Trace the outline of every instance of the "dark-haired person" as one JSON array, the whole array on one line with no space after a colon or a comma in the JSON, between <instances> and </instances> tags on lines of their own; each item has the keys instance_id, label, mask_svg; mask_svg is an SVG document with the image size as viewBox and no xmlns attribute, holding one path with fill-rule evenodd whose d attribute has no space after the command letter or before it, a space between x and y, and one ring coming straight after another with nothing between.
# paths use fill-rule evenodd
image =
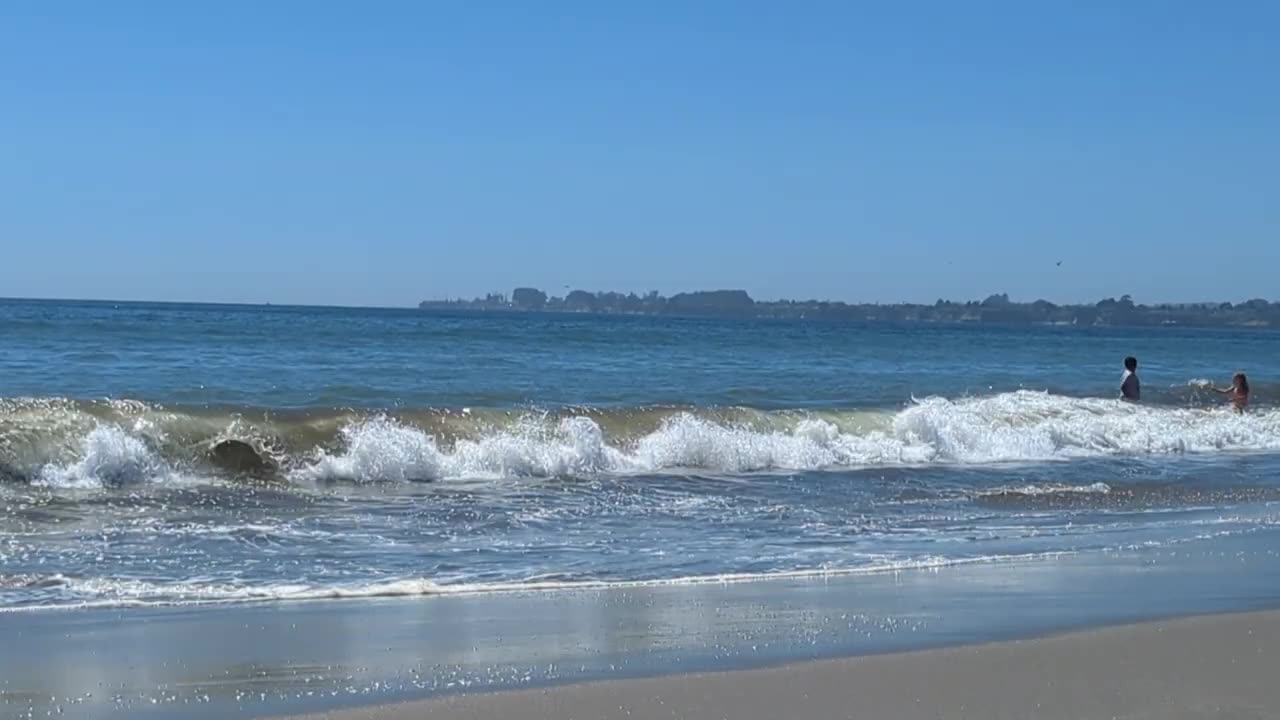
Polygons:
<instances>
[{"instance_id":1,"label":"dark-haired person","mask_svg":"<svg viewBox=\"0 0 1280 720\"><path fill-rule=\"evenodd\" d=\"M1243 413L1247 408L1249 400L1249 385L1246 375L1242 372L1237 372L1233 377L1231 386L1226 388L1212 388L1217 392L1221 394L1229 394L1231 402L1236 412Z\"/></svg>"},{"instance_id":2,"label":"dark-haired person","mask_svg":"<svg viewBox=\"0 0 1280 720\"><path fill-rule=\"evenodd\" d=\"M1121 388L1121 395L1123 400L1131 402L1136 402L1140 401L1140 383L1137 373L1137 360L1134 356L1125 357L1124 364L1125 370L1122 376Z\"/></svg>"}]
</instances>

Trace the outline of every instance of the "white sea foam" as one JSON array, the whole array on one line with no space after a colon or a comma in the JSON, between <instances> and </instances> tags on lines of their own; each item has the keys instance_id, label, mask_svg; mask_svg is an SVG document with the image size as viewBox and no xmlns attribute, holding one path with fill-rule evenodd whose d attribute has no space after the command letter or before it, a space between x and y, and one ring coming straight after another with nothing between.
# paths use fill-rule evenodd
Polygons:
<instances>
[{"instance_id":1,"label":"white sea foam","mask_svg":"<svg viewBox=\"0 0 1280 720\"><path fill-rule=\"evenodd\" d=\"M927 446L907 444L878 431L863 435L841 433L833 422L813 419L800 421L792 431L761 432L747 428L723 426L689 414L681 414L667 421L657 431L642 438L624 455L622 471L642 472L676 468L703 469L728 473L782 470L816 469L842 466L917 463L929 461L933 454Z\"/></svg>"},{"instance_id":2,"label":"white sea foam","mask_svg":"<svg viewBox=\"0 0 1280 720\"><path fill-rule=\"evenodd\" d=\"M987 497L996 496L1042 496L1065 495L1103 495L1110 494L1112 490L1111 486L1105 483L1099 482L1085 485L1045 484L1005 487L979 492L979 496Z\"/></svg>"},{"instance_id":3,"label":"white sea foam","mask_svg":"<svg viewBox=\"0 0 1280 720\"><path fill-rule=\"evenodd\" d=\"M344 449L334 454L319 452L317 461L298 473L302 478L366 481L432 480L451 477L480 477L585 475L615 470L626 464L623 453L605 444L603 433L596 423L584 416L561 420L556 427L549 429L532 420L470 440L458 440L450 451L441 450L433 436L387 418L376 418L355 423L342 430Z\"/></svg>"},{"instance_id":4,"label":"white sea foam","mask_svg":"<svg viewBox=\"0 0 1280 720\"><path fill-rule=\"evenodd\" d=\"M894 419L894 437L908 444L923 443L935 449L936 459L970 463L1039 460L1117 454L1137 455L1232 450L1280 450L1280 413L1274 410L1238 415L1223 409L1184 409L1128 404L1112 400L1070 398L1026 391L968 400L927 399L903 411Z\"/></svg>"},{"instance_id":5,"label":"white sea foam","mask_svg":"<svg viewBox=\"0 0 1280 720\"><path fill-rule=\"evenodd\" d=\"M731 473L937 463L971 464L1038 461L1113 455L1137 455L1280 449L1280 411L1261 411L1241 416L1224 410L1179 409L1130 405L1111 400L1069 398L1034 392L1018 392L983 398L952 400L937 398L922 400L894 415L887 429L860 433L841 432L835 422L814 418L800 420L789 429L764 431L747 426L727 425L683 411L668 418L654 432L613 445L593 420L585 417L566 418L551 428L533 419L445 447L420 430L383 418L361 422L343 430L344 447L323 453L300 473L309 477L370 481L525 476L578 476L606 473L639 473L684 469Z\"/></svg>"},{"instance_id":6,"label":"white sea foam","mask_svg":"<svg viewBox=\"0 0 1280 720\"><path fill-rule=\"evenodd\" d=\"M98 425L83 437L76 460L64 464L52 463L45 465L34 480L35 484L71 488L90 488L120 486L151 480L166 473L164 463L156 457L142 440L118 427L110 425Z\"/></svg>"},{"instance_id":7,"label":"white sea foam","mask_svg":"<svg viewBox=\"0 0 1280 720\"><path fill-rule=\"evenodd\" d=\"M60 575L41 577L0 577L0 588L38 587L48 593L60 592L63 598L37 604L0 607L0 613L96 607L241 604L250 602L467 595L555 591L581 591L737 584L741 583L830 578L935 569L966 565L1036 561L1072 555L1067 550L1038 553L952 557L930 556L911 559L883 559L863 566L710 574L631 580L547 580L535 578L493 582L437 583L425 578L404 578L337 584L277 583L244 585L233 582L206 582L196 579L167 583L132 579L67 577Z\"/></svg>"},{"instance_id":8,"label":"white sea foam","mask_svg":"<svg viewBox=\"0 0 1280 720\"><path fill-rule=\"evenodd\" d=\"M533 414L469 429L457 438L438 437L420 425L388 417L359 418L342 425L335 443L278 459L294 479L363 482L396 482L472 478L584 476L690 470L725 474L939 463L964 464L1046 461L1098 456L1280 450L1280 409L1258 409L1241 416L1224 409L1195 409L1126 404L1115 400L1071 398L1026 391L980 398L920 400L895 413L884 411L876 422L867 422L867 411L767 414L764 421L731 422L712 411L673 411L658 422L656 429L628 430L612 437L596 419L583 415L552 417ZM202 460L186 438L180 444L137 419L132 422L99 422L41 449L24 433L7 436L0 463L40 484L69 487L120 486L173 475L171 468ZM42 459L35 465L7 459L5 455ZM859 418L857 423L842 421L845 414Z\"/></svg>"},{"instance_id":9,"label":"white sea foam","mask_svg":"<svg viewBox=\"0 0 1280 720\"><path fill-rule=\"evenodd\" d=\"M393 481L439 479L442 454L437 447L435 439L415 429L381 418L377 418L344 427L341 432L345 450L337 455L321 453L316 464L305 471L308 476L327 479Z\"/></svg>"}]
</instances>

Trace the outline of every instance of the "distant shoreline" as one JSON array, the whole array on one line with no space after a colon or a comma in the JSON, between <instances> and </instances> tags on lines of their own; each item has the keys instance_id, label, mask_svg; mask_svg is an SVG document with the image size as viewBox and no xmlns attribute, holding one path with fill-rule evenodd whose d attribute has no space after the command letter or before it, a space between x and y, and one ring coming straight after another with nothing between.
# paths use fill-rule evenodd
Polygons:
<instances>
[{"instance_id":1,"label":"distant shoreline","mask_svg":"<svg viewBox=\"0 0 1280 720\"><path fill-rule=\"evenodd\" d=\"M743 290L700 291L665 297L652 292L642 296L632 293L572 291L562 298L552 297L534 288L517 288L511 295L493 294L470 300L422 301L418 309L429 311L472 312L561 313L593 315L656 316L706 318L817 320L861 322L914 322L936 324L989 323L1007 325L1111 327L1193 327L1280 328L1280 304L1257 298L1240 303L1171 303L1152 305L1137 304L1127 295L1118 299L1108 298L1093 304L1058 305L1042 299L1027 304L1012 301L1004 294L990 296L984 300L963 302L940 300L931 305L906 303L894 304L851 304L837 301L797 300L756 301Z\"/></svg>"},{"instance_id":2,"label":"distant shoreline","mask_svg":"<svg viewBox=\"0 0 1280 720\"><path fill-rule=\"evenodd\" d=\"M479 299L422 301L418 306L352 305L77 298L44 298L0 297L0 303L62 304L148 308L174 307L290 311L376 311L406 313L426 311L471 314L527 314L732 319L811 320L833 322L887 322L947 325L985 324L1048 327L1162 327L1212 329L1280 329L1280 303L1257 299L1241 303L1167 303L1155 305L1127 304L1109 299L1093 305L1058 305L1044 301L1029 303L978 301L963 302L941 301L932 305L909 303L885 304L863 303L853 304L836 301L757 301L726 308L712 304L628 306L569 304L556 297L541 306L526 306L507 300L505 295Z\"/></svg>"}]
</instances>

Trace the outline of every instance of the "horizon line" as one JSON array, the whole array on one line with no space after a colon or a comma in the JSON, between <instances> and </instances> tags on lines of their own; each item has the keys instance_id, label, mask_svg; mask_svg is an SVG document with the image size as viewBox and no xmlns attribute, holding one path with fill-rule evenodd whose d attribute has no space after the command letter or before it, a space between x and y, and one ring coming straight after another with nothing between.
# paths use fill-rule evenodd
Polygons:
<instances>
[{"instance_id":1,"label":"horizon line","mask_svg":"<svg viewBox=\"0 0 1280 720\"><path fill-rule=\"evenodd\" d=\"M181 305L223 307L272 307L288 309L352 309L375 310L420 310L422 304L468 303L482 301L482 297L466 298L459 296L452 298L422 300L409 305L391 305L371 304L367 305L296 302L262 302L209 300L131 299L76 297L36 297L0 296L0 303L22 302L151 305ZM933 307L939 301L955 304L982 303L990 297L1004 293L996 293L981 299L959 300L939 298L932 302L895 301L853 301L810 298L803 299L791 298L750 299L755 303L777 303L782 302L843 304L849 306L879 306L883 307L904 306ZM1239 304L1259 299L1275 305L1269 298L1256 297L1237 301L1224 300L1144 302L1133 301L1136 306L1157 307L1162 305L1181 306ZM1041 298L1023 301L1009 298L1011 304L1029 305L1043 300L1059 307L1089 307L1108 299L1117 300L1125 296L1121 295L1088 302L1057 302ZM713 290L692 290L675 294L707 292L717 292ZM613 292L626 295L620 291L584 291L594 294ZM666 300L673 295L658 295Z\"/></svg>"}]
</instances>

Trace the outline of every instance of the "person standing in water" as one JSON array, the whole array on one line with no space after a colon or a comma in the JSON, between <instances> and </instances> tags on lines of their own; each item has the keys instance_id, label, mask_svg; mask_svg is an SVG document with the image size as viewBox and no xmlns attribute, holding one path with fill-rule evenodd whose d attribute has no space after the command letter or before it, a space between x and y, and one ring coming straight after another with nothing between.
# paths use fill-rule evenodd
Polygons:
<instances>
[{"instance_id":1,"label":"person standing in water","mask_svg":"<svg viewBox=\"0 0 1280 720\"><path fill-rule=\"evenodd\" d=\"M1140 402L1140 383L1137 373L1137 361L1135 357L1130 356L1125 358L1124 363L1125 370L1122 376L1121 389L1122 399L1131 402Z\"/></svg>"},{"instance_id":2,"label":"person standing in water","mask_svg":"<svg viewBox=\"0 0 1280 720\"><path fill-rule=\"evenodd\" d=\"M1230 395L1230 401L1237 413L1242 413L1247 409L1250 391L1246 375L1242 372L1237 372L1233 377L1231 386L1226 388L1213 388L1217 393Z\"/></svg>"}]
</instances>

